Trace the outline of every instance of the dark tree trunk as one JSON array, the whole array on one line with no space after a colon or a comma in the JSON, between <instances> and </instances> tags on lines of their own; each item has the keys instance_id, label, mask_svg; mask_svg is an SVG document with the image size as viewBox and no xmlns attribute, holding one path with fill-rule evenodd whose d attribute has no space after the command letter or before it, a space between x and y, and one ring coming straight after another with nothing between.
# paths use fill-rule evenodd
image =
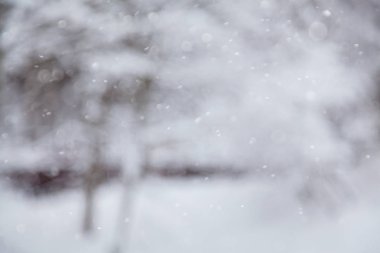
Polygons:
<instances>
[{"instance_id":1,"label":"dark tree trunk","mask_svg":"<svg viewBox=\"0 0 380 253\"><path fill-rule=\"evenodd\" d=\"M84 181L84 212L82 228L84 234L90 234L93 230L94 226L95 206L95 199L96 191L104 173L102 164L101 159L101 143L97 142L94 144L93 157L93 161L89 169L85 172Z\"/></svg>"}]
</instances>

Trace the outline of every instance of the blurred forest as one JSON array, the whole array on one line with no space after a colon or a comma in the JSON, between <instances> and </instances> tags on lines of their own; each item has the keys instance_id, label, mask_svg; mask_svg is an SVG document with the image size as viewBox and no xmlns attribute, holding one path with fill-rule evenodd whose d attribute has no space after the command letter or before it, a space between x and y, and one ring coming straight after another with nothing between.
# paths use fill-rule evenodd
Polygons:
<instances>
[{"instance_id":1,"label":"blurred forest","mask_svg":"<svg viewBox=\"0 0 380 253\"><path fill-rule=\"evenodd\" d=\"M46 196L66 190L82 190L84 207L81 229L85 235L93 233L96 222L96 202L99 186L104 183L123 185L119 218L133 209L132 199L136 188L147 178L247 180L272 185L298 202L309 216L315 213L339 216L345 206L365 195L374 195L379 181L380 51L380 2L376 0L266 0L260 1L238 0L144 0L0 0L0 184L7 189L21 190L30 198ZM119 236L127 231L121 225ZM115 245L117 252L122 246Z\"/></svg>"}]
</instances>

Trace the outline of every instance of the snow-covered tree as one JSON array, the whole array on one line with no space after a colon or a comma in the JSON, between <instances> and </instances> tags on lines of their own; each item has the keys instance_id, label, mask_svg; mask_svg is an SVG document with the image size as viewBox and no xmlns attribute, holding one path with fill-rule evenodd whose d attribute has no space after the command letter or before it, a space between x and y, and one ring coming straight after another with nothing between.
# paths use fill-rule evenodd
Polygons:
<instances>
[{"instance_id":1,"label":"snow-covered tree","mask_svg":"<svg viewBox=\"0 0 380 253\"><path fill-rule=\"evenodd\" d=\"M149 96L152 68L148 55L144 51L145 45L149 40L149 30L145 29L145 20L135 16L135 11L127 2L85 1L45 1L27 2L19 1L14 7L12 15L8 21L4 39L4 46L7 51L6 58L7 85L9 99L7 105L11 111L18 110L19 120L13 123L20 128L19 132L30 142L36 143L49 149L54 148L61 155L70 160L75 160L75 168L84 170L85 210L84 231L91 231L93 224L94 195L99 182L104 176L104 167L109 163L119 163L124 166L125 160L129 161L129 170L134 169L132 175L137 176L140 168L131 168L139 153L126 151L133 150L135 143L121 135L124 131L131 132L130 137L135 134L141 111L146 101L145 96ZM11 100L21 98L20 104Z\"/></svg>"}]
</instances>

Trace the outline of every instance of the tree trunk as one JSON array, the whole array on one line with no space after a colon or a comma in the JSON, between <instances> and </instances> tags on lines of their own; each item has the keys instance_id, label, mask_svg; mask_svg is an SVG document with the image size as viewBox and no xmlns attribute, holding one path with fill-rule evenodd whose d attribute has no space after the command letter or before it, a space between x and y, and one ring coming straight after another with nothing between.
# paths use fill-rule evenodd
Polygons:
<instances>
[{"instance_id":1,"label":"tree trunk","mask_svg":"<svg viewBox=\"0 0 380 253\"><path fill-rule=\"evenodd\" d=\"M98 166L94 165L92 167L85 177L84 189L85 201L84 213L83 224L83 232L84 234L88 234L93 231L94 215L94 198L96 186L96 184L93 178L93 174L95 174L96 169L94 169Z\"/></svg>"},{"instance_id":2,"label":"tree trunk","mask_svg":"<svg viewBox=\"0 0 380 253\"><path fill-rule=\"evenodd\" d=\"M130 147L127 153L129 158L127 160L126 166L128 170L123 172L122 191L122 197L120 201L120 207L116 225L116 235L114 245L112 246L111 253L122 253L127 251L129 234L130 232L133 213L133 209L136 192L138 186L142 176L143 170L144 165L146 162L144 154L145 148L143 144L140 139L140 130L139 125L135 125L131 128L136 130L130 132L134 132L133 136L130 136Z\"/></svg>"},{"instance_id":3,"label":"tree trunk","mask_svg":"<svg viewBox=\"0 0 380 253\"><path fill-rule=\"evenodd\" d=\"M94 220L95 200L96 190L101 180L103 169L101 161L101 147L99 142L94 143L93 157L93 161L91 165L88 170L85 174L84 179L84 214L83 219L82 230L84 234L89 234L93 231L94 225Z\"/></svg>"},{"instance_id":4,"label":"tree trunk","mask_svg":"<svg viewBox=\"0 0 380 253\"><path fill-rule=\"evenodd\" d=\"M137 180L132 178L129 180L123 180L123 189L121 202L118 217L117 223L116 236L113 248L112 247L111 253L119 253L126 252L128 246L128 242L127 242L129 235L133 213L133 202L136 189Z\"/></svg>"}]
</instances>

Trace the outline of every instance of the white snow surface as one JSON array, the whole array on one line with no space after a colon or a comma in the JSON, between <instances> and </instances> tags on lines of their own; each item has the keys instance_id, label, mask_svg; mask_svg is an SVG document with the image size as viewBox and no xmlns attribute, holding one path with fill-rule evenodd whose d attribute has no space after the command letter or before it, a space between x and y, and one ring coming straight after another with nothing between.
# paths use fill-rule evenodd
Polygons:
<instances>
[{"instance_id":1,"label":"white snow surface","mask_svg":"<svg viewBox=\"0 0 380 253\"><path fill-rule=\"evenodd\" d=\"M129 228L128 237L124 240L129 252L139 253L210 252L226 253L233 252L241 253L245 252L278 253L286 252L299 253L309 252L314 253L376 253L380 248L378 237L380 230L380 198L361 194L361 198L352 203L338 214L329 216L319 216L307 214L282 182L266 183L249 180L193 180L187 181L175 180L149 179L139 185L134 193L133 212L125 217L125 221ZM111 252L115 233L115 224L118 210L121 187L115 184L101 188L99 192L96 217L96 233L88 238L81 235L79 226L82 212L82 195L77 191L67 192L59 195L38 199L27 198L17 193L4 189L0 191L1 206L0 227L0 253L60 253L75 252L90 253Z\"/></svg>"}]
</instances>

